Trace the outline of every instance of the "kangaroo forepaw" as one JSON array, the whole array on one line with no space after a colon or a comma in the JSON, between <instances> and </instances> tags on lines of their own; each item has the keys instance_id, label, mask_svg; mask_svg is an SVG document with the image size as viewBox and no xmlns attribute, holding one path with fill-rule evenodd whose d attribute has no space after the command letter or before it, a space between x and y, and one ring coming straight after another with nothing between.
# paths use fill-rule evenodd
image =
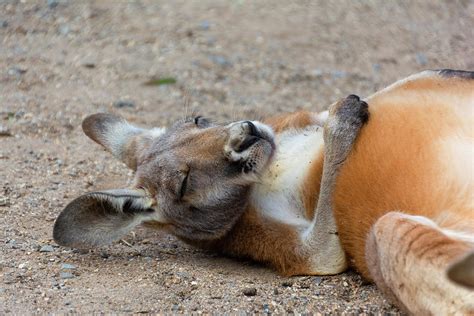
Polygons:
<instances>
[{"instance_id":1,"label":"kangaroo forepaw","mask_svg":"<svg viewBox=\"0 0 474 316\"><path fill-rule=\"evenodd\" d=\"M369 117L368 104L360 99L357 95L350 95L333 106L332 106L330 110L330 116L336 116L342 123L351 124L356 126L360 126L365 123L366 123Z\"/></svg>"},{"instance_id":2,"label":"kangaroo forepaw","mask_svg":"<svg viewBox=\"0 0 474 316\"><path fill-rule=\"evenodd\" d=\"M349 96L333 105L329 110L329 117L325 125L324 136L325 146L329 154L339 160L344 159L348 155L361 128L367 122L369 118L368 104L355 95L349 95Z\"/></svg>"}]
</instances>

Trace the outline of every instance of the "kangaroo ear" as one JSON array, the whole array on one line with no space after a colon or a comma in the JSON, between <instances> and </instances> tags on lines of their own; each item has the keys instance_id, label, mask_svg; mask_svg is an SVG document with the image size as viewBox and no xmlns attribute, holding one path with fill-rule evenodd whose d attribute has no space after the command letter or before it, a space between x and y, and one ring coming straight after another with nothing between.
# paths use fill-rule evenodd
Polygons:
<instances>
[{"instance_id":1,"label":"kangaroo ear","mask_svg":"<svg viewBox=\"0 0 474 316\"><path fill-rule=\"evenodd\" d=\"M160 213L154 206L155 202L152 198L148 197L143 190L136 190L120 189L105 191L88 193L77 198L67 205L57 218L54 225L53 234L54 240L60 245L81 248L87 248L111 243L127 233L136 226L144 221L151 220L157 220L161 222Z\"/></svg>"},{"instance_id":2,"label":"kangaroo ear","mask_svg":"<svg viewBox=\"0 0 474 316\"><path fill-rule=\"evenodd\" d=\"M474 290L474 249L466 256L449 267L447 273L449 279L459 285L461 285Z\"/></svg>"},{"instance_id":3,"label":"kangaroo ear","mask_svg":"<svg viewBox=\"0 0 474 316\"><path fill-rule=\"evenodd\" d=\"M82 127L85 134L93 140L103 146L117 158L126 164L131 169L136 170L137 166L137 158L140 153L149 146L152 140L164 133L165 129L161 128L156 128L149 130L136 127L130 124L121 117L110 114L102 113L98 113L86 117L82 123Z\"/></svg>"}]
</instances>

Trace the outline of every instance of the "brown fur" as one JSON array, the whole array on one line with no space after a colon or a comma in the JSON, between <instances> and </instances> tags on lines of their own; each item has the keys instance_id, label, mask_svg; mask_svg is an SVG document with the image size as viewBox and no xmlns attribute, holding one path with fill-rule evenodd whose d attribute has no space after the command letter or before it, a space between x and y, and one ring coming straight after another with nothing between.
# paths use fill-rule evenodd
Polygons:
<instances>
[{"instance_id":1,"label":"brown fur","mask_svg":"<svg viewBox=\"0 0 474 316\"><path fill-rule=\"evenodd\" d=\"M297 112L278 115L267 119L263 122L271 126L275 133L280 133L288 129L296 128L297 129L302 128L315 123L314 113L307 111L301 111Z\"/></svg>"},{"instance_id":2,"label":"brown fur","mask_svg":"<svg viewBox=\"0 0 474 316\"><path fill-rule=\"evenodd\" d=\"M308 253L307 249L300 247L299 237L292 227L279 222L266 219L259 216L255 209L249 207L233 228L225 237L215 241L195 243L195 241L184 239L188 243L194 244L200 247L218 251L230 255L234 257L247 258L260 262L268 264L284 276L301 275L306 274L310 268L307 263Z\"/></svg>"}]
</instances>

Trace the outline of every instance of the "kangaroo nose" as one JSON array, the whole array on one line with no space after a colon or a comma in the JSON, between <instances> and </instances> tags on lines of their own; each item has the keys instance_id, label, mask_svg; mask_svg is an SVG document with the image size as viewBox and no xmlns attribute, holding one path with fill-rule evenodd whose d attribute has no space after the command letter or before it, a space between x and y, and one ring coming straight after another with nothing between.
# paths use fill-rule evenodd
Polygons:
<instances>
[{"instance_id":1,"label":"kangaroo nose","mask_svg":"<svg viewBox=\"0 0 474 316\"><path fill-rule=\"evenodd\" d=\"M261 133L255 125L255 124L250 121L246 121L242 123L245 124L247 124L248 130L248 135L250 136L254 136L260 138L262 137Z\"/></svg>"},{"instance_id":2,"label":"kangaroo nose","mask_svg":"<svg viewBox=\"0 0 474 316\"><path fill-rule=\"evenodd\" d=\"M250 121L243 121L241 127L242 125L242 129L246 131L247 135L245 135L245 137L236 149L236 152L241 152L247 149L259 140L262 136L255 124Z\"/></svg>"}]
</instances>

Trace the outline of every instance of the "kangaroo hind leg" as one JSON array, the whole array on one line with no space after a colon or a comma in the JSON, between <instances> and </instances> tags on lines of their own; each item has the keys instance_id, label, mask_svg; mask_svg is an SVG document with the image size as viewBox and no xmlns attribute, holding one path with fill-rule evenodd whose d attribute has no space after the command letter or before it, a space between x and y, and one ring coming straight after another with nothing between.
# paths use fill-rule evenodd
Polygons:
<instances>
[{"instance_id":1,"label":"kangaroo hind leg","mask_svg":"<svg viewBox=\"0 0 474 316\"><path fill-rule=\"evenodd\" d=\"M465 241L443 233L443 229L426 217L409 215L397 212L390 212L379 219L373 226L368 236L366 247L366 258L371 276L381 291L390 298L401 308L412 314L420 315L431 314L469 314L474 312L474 292L467 288L454 283L448 278L447 271L451 264L466 256L472 249L472 245Z\"/></svg>"}]
</instances>

